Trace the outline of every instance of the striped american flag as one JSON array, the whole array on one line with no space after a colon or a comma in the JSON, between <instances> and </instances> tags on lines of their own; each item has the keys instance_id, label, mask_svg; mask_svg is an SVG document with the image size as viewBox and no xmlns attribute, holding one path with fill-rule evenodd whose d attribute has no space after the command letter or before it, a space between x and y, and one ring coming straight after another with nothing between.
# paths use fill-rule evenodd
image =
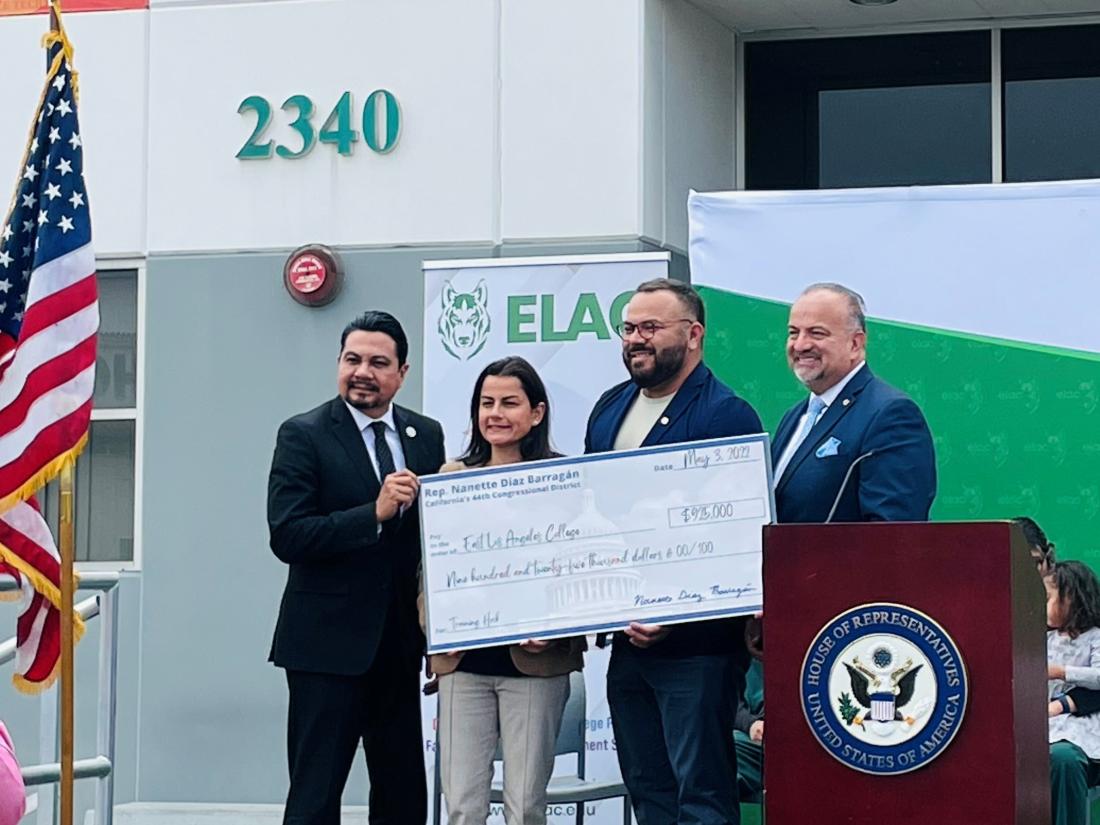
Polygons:
<instances>
[{"instance_id":1,"label":"striped american flag","mask_svg":"<svg viewBox=\"0 0 1100 825\"><path fill-rule=\"evenodd\" d=\"M0 516L0 545L19 555L36 569L44 571L51 586L39 591L32 583L31 578L12 565L0 561L0 572L12 576L21 588L15 596L21 602L16 634L17 644L13 683L24 693L37 693L52 684L58 674L60 662L60 611L57 606L60 600L59 586L52 583L60 581L60 556L46 522L42 517L35 500L19 502ZM74 615L74 641L83 635L83 621Z\"/></svg>"},{"instance_id":2,"label":"striped american flag","mask_svg":"<svg viewBox=\"0 0 1100 825\"><path fill-rule=\"evenodd\" d=\"M87 441L94 388L98 302L87 195L83 178L83 149L78 120L75 75L71 70L71 47L62 30L48 37L50 64L19 170L15 194L5 220L0 225L0 563L18 574L21 582L35 591L17 625L16 685L26 690L49 682L55 667L43 678L42 662L56 662L60 636L58 614L61 569L52 537L36 506L26 500L77 456Z\"/></svg>"}]
</instances>

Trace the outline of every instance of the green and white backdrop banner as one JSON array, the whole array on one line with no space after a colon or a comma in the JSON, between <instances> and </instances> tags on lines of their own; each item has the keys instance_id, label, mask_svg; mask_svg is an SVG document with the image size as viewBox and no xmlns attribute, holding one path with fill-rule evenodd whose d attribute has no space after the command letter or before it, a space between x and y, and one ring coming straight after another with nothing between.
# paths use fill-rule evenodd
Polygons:
<instances>
[{"instance_id":1,"label":"green and white backdrop banner","mask_svg":"<svg viewBox=\"0 0 1100 825\"><path fill-rule=\"evenodd\" d=\"M425 295L423 411L443 423L448 457L458 456L467 444L470 422L470 402L477 375L492 361L510 355L521 355L534 366L546 385L551 402L551 435L557 450L567 455L581 455L587 418L596 400L606 389L628 378L621 356L621 343L614 329L634 288L643 281L668 276L669 252L558 257L439 261L424 262ZM586 726L585 779L618 780L619 772L606 697L606 669L609 650L591 648L585 656ZM421 704L430 788L435 761L436 699L432 697ZM622 823L622 800L586 803L585 821L598 825ZM563 825L577 821L572 805L559 805L549 810L548 825ZM576 776L576 759L560 756L554 774ZM505 825L501 805L492 805L489 825Z\"/></svg>"},{"instance_id":2,"label":"green and white backdrop banner","mask_svg":"<svg viewBox=\"0 0 1100 825\"><path fill-rule=\"evenodd\" d=\"M784 351L788 305L810 282L837 281L858 290L866 299L869 318L868 363L879 376L908 393L921 405L934 435L940 487L931 516L937 520L997 519L1030 514L1044 527L1062 555L1100 565L1100 329L1096 319L1100 285L1100 181L1062 183L892 188L798 192L691 193L689 207L691 277L705 297L708 311L706 358L717 373L755 406L773 433L783 411L806 394L786 367Z\"/></svg>"}]
</instances>

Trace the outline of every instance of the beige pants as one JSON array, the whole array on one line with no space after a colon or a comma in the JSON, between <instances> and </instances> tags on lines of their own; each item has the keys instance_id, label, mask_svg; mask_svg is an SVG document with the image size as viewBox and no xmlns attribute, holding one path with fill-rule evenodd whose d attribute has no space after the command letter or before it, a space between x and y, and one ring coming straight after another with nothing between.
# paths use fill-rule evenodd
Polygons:
<instances>
[{"instance_id":1,"label":"beige pants","mask_svg":"<svg viewBox=\"0 0 1100 825\"><path fill-rule=\"evenodd\" d=\"M439 702L439 735L441 784L447 805L448 825L485 825L488 815L494 756L499 736L504 764L504 808L507 825L545 825L546 788L554 766L554 747L569 692L569 676L541 677L496 677L458 671L440 677Z\"/></svg>"}]
</instances>

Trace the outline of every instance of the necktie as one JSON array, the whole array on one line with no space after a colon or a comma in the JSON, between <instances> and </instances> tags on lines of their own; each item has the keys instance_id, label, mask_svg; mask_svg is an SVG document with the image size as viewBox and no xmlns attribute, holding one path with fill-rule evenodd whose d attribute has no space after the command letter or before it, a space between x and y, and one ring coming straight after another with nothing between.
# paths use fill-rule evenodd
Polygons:
<instances>
[{"instance_id":1,"label":"necktie","mask_svg":"<svg viewBox=\"0 0 1100 825\"><path fill-rule=\"evenodd\" d=\"M797 452L803 441L807 438L826 405L823 399L815 395L811 395L805 420L800 430L793 439L792 444L785 452L786 461L781 463L775 474L776 481L782 477L790 461Z\"/></svg>"},{"instance_id":2,"label":"necktie","mask_svg":"<svg viewBox=\"0 0 1100 825\"><path fill-rule=\"evenodd\" d=\"M391 450L385 437L386 423L382 421L375 421L369 424L374 433L375 454L379 476L379 481L383 482L388 475L396 472L396 468Z\"/></svg>"}]
</instances>

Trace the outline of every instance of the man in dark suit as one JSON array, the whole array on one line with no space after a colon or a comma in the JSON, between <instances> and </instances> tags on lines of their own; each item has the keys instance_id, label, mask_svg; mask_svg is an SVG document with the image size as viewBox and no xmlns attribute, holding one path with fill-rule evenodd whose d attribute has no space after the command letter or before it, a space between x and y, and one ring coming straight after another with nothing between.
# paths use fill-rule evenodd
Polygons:
<instances>
[{"instance_id":1,"label":"man in dark suit","mask_svg":"<svg viewBox=\"0 0 1100 825\"><path fill-rule=\"evenodd\" d=\"M936 467L931 433L920 409L909 397L874 376L866 364L866 331L863 300L857 293L838 284L825 283L809 286L790 308L786 356L795 375L810 391L809 397L795 405L783 416L772 444L777 522L926 521L936 492Z\"/></svg>"},{"instance_id":2,"label":"man in dark suit","mask_svg":"<svg viewBox=\"0 0 1100 825\"><path fill-rule=\"evenodd\" d=\"M435 473L444 462L443 432L437 422L391 403L407 373L407 339L398 321L386 312L369 311L352 321L342 333L337 379L339 396L308 412L289 419L280 426L269 479L268 512L271 550L290 567L269 659L285 670L289 690L288 747L290 786L284 817L284 825L338 825L342 792L359 742L363 743L370 780L369 821L374 825L405 825L425 822L427 798L420 717L418 677L424 645L417 618L416 601L420 542L417 512L418 474Z\"/></svg>"},{"instance_id":3,"label":"man in dark suit","mask_svg":"<svg viewBox=\"0 0 1100 825\"><path fill-rule=\"evenodd\" d=\"M666 628L635 622L623 633L615 634L607 681L607 691L620 765L639 825L738 824L737 767L731 735L737 698L747 659L741 619L689 623ZM590 416L586 436L586 454L762 432L761 422L752 407L716 378L702 362L705 310L697 293L687 284L660 278L640 285L629 303L619 330L623 340L622 355L631 379L610 389L598 400Z\"/></svg>"}]
</instances>

